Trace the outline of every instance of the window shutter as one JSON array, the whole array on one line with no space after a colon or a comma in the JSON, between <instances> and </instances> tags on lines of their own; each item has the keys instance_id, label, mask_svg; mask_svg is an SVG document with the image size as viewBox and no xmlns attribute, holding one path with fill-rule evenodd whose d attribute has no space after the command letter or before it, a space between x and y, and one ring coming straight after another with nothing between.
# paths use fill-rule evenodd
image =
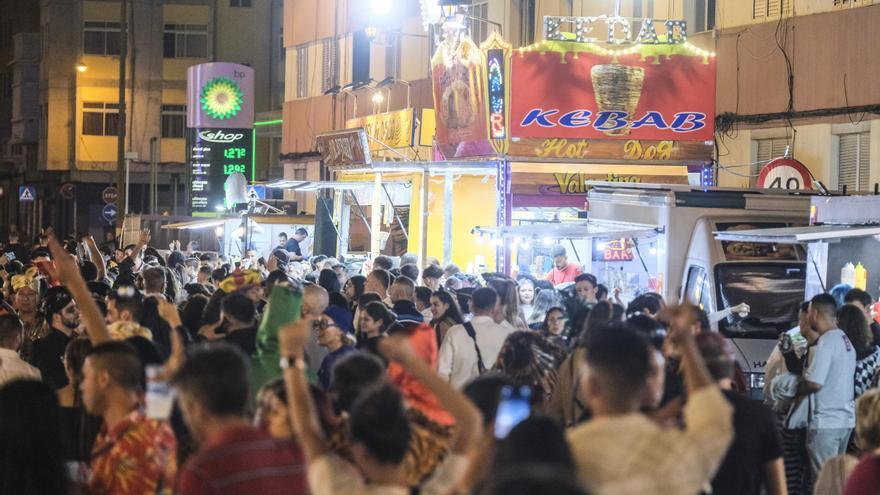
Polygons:
<instances>
[{"instance_id":1,"label":"window shutter","mask_svg":"<svg viewBox=\"0 0 880 495\"><path fill-rule=\"evenodd\" d=\"M865 191L869 190L870 165L870 132L844 134L839 136L838 177L838 189L842 190L843 186L847 187L848 192Z\"/></svg>"},{"instance_id":2,"label":"window shutter","mask_svg":"<svg viewBox=\"0 0 880 495\"><path fill-rule=\"evenodd\" d=\"M753 19L759 19L767 17L767 6L768 0L753 0Z\"/></svg>"},{"instance_id":3,"label":"window shutter","mask_svg":"<svg viewBox=\"0 0 880 495\"><path fill-rule=\"evenodd\" d=\"M770 160L784 156L788 142L788 138L769 138L755 140L757 149L756 160L752 167L751 174L752 175L751 182L753 186L757 183L757 176L761 170Z\"/></svg>"}]
</instances>

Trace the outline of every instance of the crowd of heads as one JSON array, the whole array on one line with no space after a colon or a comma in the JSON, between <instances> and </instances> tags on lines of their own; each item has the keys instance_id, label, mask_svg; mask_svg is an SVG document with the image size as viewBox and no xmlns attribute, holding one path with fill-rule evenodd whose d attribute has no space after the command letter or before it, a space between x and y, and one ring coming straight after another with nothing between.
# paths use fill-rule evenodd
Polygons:
<instances>
[{"instance_id":1,"label":"crowd of heads","mask_svg":"<svg viewBox=\"0 0 880 495\"><path fill-rule=\"evenodd\" d=\"M0 464L0 493L67 493L77 484L94 489L103 473L90 446L105 439L90 424L117 425L127 420L148 429L163 462L141 460L154 489L161 491L164 478L178 472L177 488L185 493L200 452L225 429L247 425L284 444L287 454L308 464L329 451L350 463L369 481L403 480L410 487L448 472L439 467L459 454L487 453L456 485L477 493L586 493L583 469L567 430L602 415L667 414L663 407L689 396L695 368L713 382L737 388L739 369L729 341L711 329L707 314L691 305L668 307L660 294L645 292L624 303L592 274L579 272L570 283L558 285L526 276L514 279L498 273L466 274L453 264L423 263L413 255L378 256L361 266L322 256L305 257L299 245L309 234L302 229L279 235L279 244L262 260L254 253L234 262L209 253L151 248L147 231L131 246L99 245L91 238L62 247L50 236L35 245L28 261L4 259L0 347L22 359L20 368L12 369L7 354L0 355ZM814 344L823 334L840 327L861 359L880 353L869 293L855 289L839 294L819 294L801 307L801 334ZM880 446L878 393L869 390L858 402L855 432L863 446ZM496 422L512 391L522 391L529 412L495 439ZM160 394L157 382L176 391L173 408L161 417L134 416ZM72 461L92 468L85 477L71 476L63 466ZM565 270L569 262L564 248L553 250L554 269ZM457 385L451 377L458 372L468 379ZM480 420L469 426L468 412Z\"/></svg>"}]
</instances>

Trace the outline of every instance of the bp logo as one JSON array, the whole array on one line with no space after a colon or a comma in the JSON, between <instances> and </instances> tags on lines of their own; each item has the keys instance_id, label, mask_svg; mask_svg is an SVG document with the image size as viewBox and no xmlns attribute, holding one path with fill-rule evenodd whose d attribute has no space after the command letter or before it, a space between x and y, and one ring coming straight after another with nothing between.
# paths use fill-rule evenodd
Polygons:
<instances>
[{"instance_id":1,"label":"bp logo","mask_svg":"<svg viewBox=\"0 0 880 495\"><path fill-rule=\"evenodd\" d=\"M209 116L213 118L223 120L233 118L241 109L243 98L242 91L237 83L225 77L217 77L207 82L202 88L200 99L202 109Z\"/></svg>"}]
</instances>

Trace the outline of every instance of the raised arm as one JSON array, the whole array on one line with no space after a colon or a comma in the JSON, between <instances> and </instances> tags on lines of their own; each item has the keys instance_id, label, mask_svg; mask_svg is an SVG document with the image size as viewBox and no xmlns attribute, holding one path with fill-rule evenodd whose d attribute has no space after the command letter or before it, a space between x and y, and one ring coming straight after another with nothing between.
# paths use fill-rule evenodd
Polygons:
<instances>
[{"instance_id":1,"label":"raised arm","mask_svg":"<svg viewBox=\"0 0 880 495\"><path fill-rule=\"evenodd\" d=\"M473 403L446 381L439 376L425 361L415 354L407 337L402 335L397 335L382 340L379 345L380 350L385 357L398 363L432 392L438 399L443 407L453 415L456 421L457 428L450 445L451 452L463 454L471 450L479 440L482 434L482 418L480 412Z\"/></svg>"},{"instance_id":2,"label":"raised arm","mask_svg":"<svg viewBox=\"0 0 880 495\"><path fill-rule=\"evenodd\" d=\"M90 260L96 265L98 272L98 280L103 281L106 277L106 264L102 255L101 254L97 244L93 237L89 235L84 237L84 242L89 252Z\"/></svg>"},{"instance_id":3,"label":"raised arm","mask_svg":"<svg viewBox=\"0 0 880 495\"><path fill-rule=\"evenodd\" d=\"M92 295L89 291L77 265L69 253L64 250L52 235L49 240L49 248L52 254L54 263L54 277L67 287L80 310L89 339L95 345L111 340L111 338L104 319Z\"/></svg>"},{"instance_id":4,"label":"raised arm","mask_svg":"<svg viewBox=\"0 0 880 495\"><path fill-rule=\"evenodd\" d=\"M318 414L309 389L309 383L305 373L304 348L314 320L308 319L303 319L283 328L279 334L282 359L289 363L284 372L284 378L288 397L289 411L293 425L293 429L302 448L307 464L325 455L330 450L328 442L320 425Z\"/></svg>"},{"instance_id":5,"label":"raised arm","mask_svg":"<svg viewBox=\"0 0 880 495\"><path fill-rule=\"evenodd\" d=\"M133 261L135 270L139 269L142 263L143 251L149 243L151 238L151 234L149 229L143 229L140 233L138 240L138 242L129 257Z\"/></svg>"}]
</instances>

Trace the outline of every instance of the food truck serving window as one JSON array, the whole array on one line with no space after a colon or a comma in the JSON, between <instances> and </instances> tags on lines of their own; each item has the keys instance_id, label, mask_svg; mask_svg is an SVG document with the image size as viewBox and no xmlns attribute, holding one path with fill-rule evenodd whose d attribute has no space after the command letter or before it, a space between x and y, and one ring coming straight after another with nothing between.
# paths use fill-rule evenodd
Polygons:
<instances>
[{"instance_id":1,"label":"food truck serving window","mask_svg":"<svg viewBox=\"0 0 880 495\"><path fill-rule=\"evenodd\" d=\"M797 245L766 242L721 241L722 247L726 261L751 261L762 260L795 261L804 259L803 248ZM721 232L789 227L787 223L779 222L729 222L729 223L716 223L716 231Z\"/></svg>"},{"instance_id":2,"label":"food truck serving window","mask_svg":"<svg viewBox=\"0 0 880 495\"><path fill-rule=\"evenodd\" d=\"M748 304L752 311L745 319L734 314L719 322L719 330L729 337L776 338L780 332L797 326L799 306L804 297L806 270L804 263L722 263L715 266L715 281L719 304L718 309L729 308L741 303Z\"/></svg>"}]
</instances>

